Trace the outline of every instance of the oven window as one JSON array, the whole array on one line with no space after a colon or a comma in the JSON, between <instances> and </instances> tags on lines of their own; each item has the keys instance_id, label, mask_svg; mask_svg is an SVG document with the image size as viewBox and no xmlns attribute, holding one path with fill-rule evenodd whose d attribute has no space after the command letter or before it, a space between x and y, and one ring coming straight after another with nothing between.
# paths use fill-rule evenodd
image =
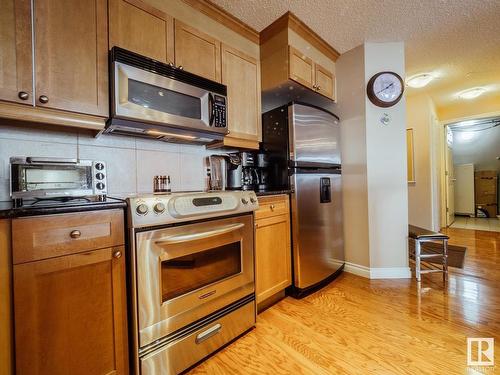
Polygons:
<instances>
[{"instance_id":1,"label":"oven window","mask_svg":"<svg viewBox=\"0 0 500 375\"><path fill-rule=\"evenodd\" d=\"M218 281L237 274L241 273L241 241L232 243L201 252L164 261L161 264L162 300L164 302Z\"/></svg>"},{"instance_id":2,"label":"oven window","mask_svg":"<svg viewBox=\"0 0 500 375\"><path fill-rule=\"evenodd\" d=\"M132 79L128 79L128 101L135 104L173 115L197 119L201 119L201 98L195 97L152 85Z\"/></svg>"},{"instance_id":3,"label":"oven window","mask_svg":"<svg viewBox=\"0 0 500 375\"><path fill-rule=\"evenodd\" d=\"M15 190L22 191L53 190L85 190L92 189L91 166L55 166L45 165L43 166L23 166L20 171L18 184Z\"/></svg>"}]
</instances>

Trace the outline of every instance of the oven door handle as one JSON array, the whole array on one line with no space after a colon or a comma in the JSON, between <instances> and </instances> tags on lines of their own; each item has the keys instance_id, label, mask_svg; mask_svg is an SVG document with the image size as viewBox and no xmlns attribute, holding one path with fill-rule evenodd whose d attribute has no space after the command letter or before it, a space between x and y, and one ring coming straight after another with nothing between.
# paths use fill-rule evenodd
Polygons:
<instances>
[{"instance_id":1,"label":"oven door handle","mask_svg":"<svg viewBox=\"0 0 500 375\"><path fill-rule=\"evenodd\" d=\"M245 224L241 223L229 225L216 229L204 232L184 235L175 235L167 237L163 237L154 243L159 246L173 244L190 241L203 239L229 233L244 227Z\"/></svg>"},{"instance_id":2,"label":"oven door handle","mask_svg":"<svg viewBox=\"0 0 500 375\"><path fill-rule=\"evenodd\" d=\"M78 164L78 160L77 159L69 158L53 158L31 157L26 157L26 162L30 164L49 164L70 165L74 165Z\"/></svg>"}]
</instances>

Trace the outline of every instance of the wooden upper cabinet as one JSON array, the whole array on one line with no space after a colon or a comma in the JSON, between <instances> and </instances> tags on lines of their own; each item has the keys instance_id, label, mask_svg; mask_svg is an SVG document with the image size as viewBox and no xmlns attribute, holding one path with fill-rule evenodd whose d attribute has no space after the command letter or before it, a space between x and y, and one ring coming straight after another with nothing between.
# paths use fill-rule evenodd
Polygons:
<instances>
[{"instance_id":1,"label":"wooden upper cabinet","mask_svg":"<svg viewBox=\"0 0 500 375\"><path fill-rule=\"evenodd\" d=\"M109 0L109 47L117 46L166 63L174 63L174 22L171 16L159 10L140 0Z\"/></svg>"},{"instance_id":2,"label":"wooden upper cabinet","mask_svg":"<svg viewBox=\"0 0 500 375\"><path fill-rule=\"evenodd\" d=\"M289 46L289 77L299 83L309 88L313 89L314 81L314 65L312 59L303 54L292 46Z\"/></svg>"},{"instance_id":3,"label":"wooden upper cabinet","mask_svg":"<svg viewBox=\"0 0 500 375\"><path fill-rule=\"evenodd\" d=\"M319 64L315 62L310 58L292 46L289 46L289 78L335 101L335 79L333 73Z\"/></svg>"},{"instance_id":4,"label":"wooden upper cabinet","mask_svg":"<svg viewBox=\"0 0 500 375\"><path fill-rule=\"evenodd\" d=\"M33 105L32 57L31 18L31 6L29 0L0 0L0 100L29 104Z\"/></svg>"},{"instance_id":5,"label":"wooden upper cabinet","mask_svg":"<svg viewBox=\"0 0 500 375\"><path fill-rule=\"evenodd\" d=\"M175 19L175 65L179 67L182 66L184 70L188 71L214 81L221 82L221 42L214 38Z\"/></svg>"},{"instance_id":6,"label":"wooden upper cabinet","mask_svg":"<svg viewBox=\"0 0 500 375\"><path fill-rule=\"evenodd\" d=\"M229 136L244 139L259 141L261 140L261 108L259 64L257 60L223 44L222 47L222 83L227 86L228 108L228 122Z\"/></svg>"},{"instance_id":7,"label":"wooden upper cabinet","mask_svg":"<svg viewBox=\"0 0 500 375\"><path fill-rule=\"evenodd\" d=\"M331 72L315 62L315 79L316 91L321 94L333 100L335 99L335 78L332 72Z\"/></svg>"},{"instance_id":8,"label":"wooden upper cabinet","mask_svg":"<svg viewBox=\"0 0 500 375\"><path fill-rule=\"evenodd\" d=\"M108 45L107 0L34 0L35 70L36 92L36 105L51 108L102 116L107 117L109 112L108 103Z\"/></svg>"}]
</instances>

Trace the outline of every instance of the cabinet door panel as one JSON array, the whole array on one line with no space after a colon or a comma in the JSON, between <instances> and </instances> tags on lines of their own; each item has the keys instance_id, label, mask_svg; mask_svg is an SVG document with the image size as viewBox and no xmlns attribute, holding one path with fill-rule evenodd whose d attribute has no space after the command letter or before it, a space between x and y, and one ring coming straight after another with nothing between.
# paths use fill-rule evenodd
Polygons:
<instances>
[{"instance_id":1,"label":"cabinet door panel","mask_svg":"<svg viewBox=\"0 0 500 375\"><path fill-rule=\"evenodd\" d=\"M109 9L110 47L117 46L163 62L174 62L174 37L173 18L169 15L154 8L140 0L110 0Z\"/></svg>"},{"instance_id":2,"label":"cabinet door panel","mask_svg":"<svg viewBox=\"0 0 500 375\"><path fill-rule=\"evenodd\" d=\"M290 228L289 211L285 214L268 217L256 220L255 240L256 278L256 295L257 303L263 302L264 300L283 290L291 284L291 251ZM283 201L288 206L287 196Z\"/></svg>"},{"instance_id":3,"label":"cabinet door panel","mask_svg":"<svg viewBox=\"0 0 500 375\"><path fill-rule=\"evenodd\" d=\"M313 61L309 58L293 47L289 46L289 77L299 83L309 88L312 88L314 83L314 72Z\"/></svg>"},{"instance_id":4,"label":"cabinet door panel","mask_svg":"<svg viewBox=\"0 0 500 375\"><path fill-rule=\"evenodd\" d=\"M0 0L0 100L23 103L33 105L32 59L31 20L31 6L29 0ZM26 93L26 95L19 94Z\"/></svg>"},{"instance_id":5,"label":"cabinet door panel","mask_svg":"<svg viewBox=\"0 0 500 375\"><path fill-rule=\"evenodd\" d=\"M14 294L16 350L16 369L19 374L60 375L67 374L80 375L128 374L126 325L125 266L124 246L93 251L86 253L27 263L14 266ZM118 250L123 256L114 256Z\"/></svg>"},{"instance_id":6,"label":"cabinet door panel","mask_svg":"<svg viewBox=\"0 0 500 375\"><path fill-rule=\"evenodd\" d=\"M323 95L331 99L335 99L334 97L335 89L335 85L334 87L335 82L333 73L319 65L320 64L315 64L315 79L318 92Z\"/></svg>"},{"instance_id":7,"label":"cabinet door panel","mask_svg":"<svg viewBox=\"0 0 500 375\"><path fill-rule=\"evenodd\" d=\"M229 136L242 139L260 140L261 119L260 112L260 89L259 68L257 60L238 51L223 45L222 50L222 83L227 86L228 94L228 127L230 132Z\"/></svg>"},{"instance_id":8,"label":"cabinet door panel","mask_svg":"<svg viewBox=\"0 0 500 375\"><path fill-rule=\"evenodd\" d=\"M175 61L177 66L182 66L184 70L221 83L221 45L220 41L185 24L179 21L175 20Z\"/></svg>"},{"instance_id":9,"label":"cabinet door panel","mask_svg":"<svg viewBox=\"0 0 500 375\"><path fill-rule=\"evenodd\" d=\"M107 32L107 0L34 0L35 24L35 55L36 105L52 108L104 116L108 116L108 78L107 57L108 53ZM48 99L46 103L44 96Z\"/></svg>"}]
</instances>

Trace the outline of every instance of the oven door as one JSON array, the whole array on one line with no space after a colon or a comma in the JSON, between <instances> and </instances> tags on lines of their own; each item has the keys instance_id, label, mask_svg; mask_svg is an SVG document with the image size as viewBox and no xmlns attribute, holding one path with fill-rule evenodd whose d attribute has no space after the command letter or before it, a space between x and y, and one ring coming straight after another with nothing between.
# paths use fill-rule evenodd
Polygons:
<instances>
[{"instance_id":1,"label":"oven door","mask_svg":"<svg viewBox=\"0 0 500 375\"><path fill-rule=\"evenodd\" d=\"M218 128L211 127L213 120L212 111L214 107L214 97L211 92L186 83L144 70L119 62L114 62L114 115L125 118L161 124L166 124L198 130L218 131Z\"/></svg>"},{"instance_id":2,"label":"oven door","mask_svg":"<svg viewBox=\"0 0 500 375\"><path fill-rule=\"evenodd\" d=\"M241 216L136 233L136 264L139 346L142 347L175 331L233 302L254 292L253 229L253 218L251 214Z\"/></svg>"}]
</instances>

